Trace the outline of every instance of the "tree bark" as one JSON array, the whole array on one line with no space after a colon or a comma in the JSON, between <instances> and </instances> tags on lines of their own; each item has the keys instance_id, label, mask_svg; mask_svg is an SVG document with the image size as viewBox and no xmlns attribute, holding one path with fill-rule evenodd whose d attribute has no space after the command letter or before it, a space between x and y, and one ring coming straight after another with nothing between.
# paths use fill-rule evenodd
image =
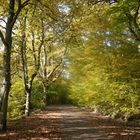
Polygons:
<instances>
[{"instance_id":1,"label":"tree bark","mask_svg":"<svg viewBox=\"0 0 140 140\"><path fill-rule=\"evenodd\" d=\"M30 114L31 98L32 88L33 81L36 76L37 76L40 66L40 57L41 49L43 45L44 41L44 32L42 32L42 34L40 42L38 49L38 54L35 53L35 38L34 31L32 31L32 48L34 61L34 65L35 69L32 75L29 78L29 69L27 63L28 63L27 52L27 45L26 41L27 43L26 36L26 23L27 18L25 16L23 24L22 38L21 45L21 60L22 64L23 78L24 89L26 98L25 107L25 115L27 116L31 115ZM43 28L42 30L44 30ZM44 29L44 26L43 27Z\"/></svg>"},{"instance_id":2,"label":"tree bark","mask_svg":"<svg viewBox=\"0 0 140 140\"><path fill-rule=\"evenodd\" d=\"M3 100L2 105L2 110L3 114L1 122L1 128L2 130L6 130L7 122L7 118L8 102L8 98L11 86L11 72L10 68L11 56L11 47L10 45L6 47L5 46L4 60L3 58L4 73L4 79L2 85L2 93L3 95L2 99L3 97L2 102Z\"/></svg>"},{"instance_id":3,"label":"tree bark","mask_svg":"<svg viewBox=\"0 0 140 140\"><path fill-rule=\"evenodd\" d=\"M25 89L26 96L25 109L25 115L28 116L30 115L30 111L31 101L31 90L29 89Z\"/></svg>"},{"instance_id":4,"label":"tree bark","mask_svg":"<svg viewBox=\"0 0 140 140\"><path fill-rule=\"evenodd\" d=\"M3 62L3 78L4 76L3 80L1 92L1 98L2 104L1 108L2 116L0 122L1 120L0 124L1 130L5 131L7 127L7 118L8 102L8 98L11 86L11 66L10 68L11 60L11 56L12 40L12 30L13 26L11 26L11 24L13 21L14 16L14 12L15 0L10 0L9 5L10 10L9 12L9 16L7 20L5 36L5 40L3 40L4 47Z\"/></svg>"},{"instance_id":5,"label":"tree bark","mask_svg":"<svg viewBox=\"0 0 140 140\"><path fill-rule=\"evenodd\" d=\"M7 118L8 102L8 98L11 87L11 58L12 40L12 30L18 16L22 9L23 8L27 5L30 0L25 0L22 4L20 0L17 2L21 4L19 4L18 7L17 11L15 11L15 0L9 0L9 5L8 9L9 11L6 24L6 27L5 38L2 32L0 30L0 37L4 45L3 63L3 79L1 91L0 102L1 117L0 120L0 129L4 131L5 130L7 129Z\"/></svg>"},{"instance_id":6,"label":"tree bark","mask_svg":"<svg viewBox=\"0 0 140 140\"><path fill-rule=\"evenodd\" d=\"M43 91L45 95L44 103L45 107L45 109L48 105L48 90L49 86L48 85L47 86L45 82L43 85Z\"/></svg>"}]
</instances>

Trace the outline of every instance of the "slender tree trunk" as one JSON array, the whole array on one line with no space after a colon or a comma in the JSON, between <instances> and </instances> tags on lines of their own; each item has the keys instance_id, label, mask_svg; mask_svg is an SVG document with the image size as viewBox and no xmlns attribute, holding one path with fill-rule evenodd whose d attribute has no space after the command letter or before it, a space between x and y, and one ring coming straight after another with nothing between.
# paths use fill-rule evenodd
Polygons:
<instances>
[{"instance_id":1,"label":"slender tree trunk","mask_svg":"<svg viewBox=\"0 0 140 140\"><path fill-rule=\"evenodd\" d=\"M25 115L28 116L30 115L30 111L31 101L31 90L29 89L25 89L26 96L25 109Z\"/></svg>"},{"instance_id":2,"label":"slender tree trunk","mask_svg":"<svg viewBox=\"0 0 140 140\"><path fill-rule=\"evenodd\" d=\"M32 75L29 78L29 71L27 63L28 63L27 52L27 45L26 41L27 43L26 34L26 24L27 20L26 15L23 22L23 25L22 37L21 46L21 59L23 75L23 79L25 94L26 98L25 107L25 115L27 116L31 115L30 114L31 98L32 88L33 81L36 76L37 76L40 66L40 57L41 49L43 45L44 41L44 28L42 30L43 30L42 32L42 36L38 49L38 53L36 56L35 42L35 38L34 31L32 31L32 48L34 61L34 65L35 69ZM43 25L43 20L42 22L42 26L44 27Z\"/></svg>"},{"instance_id":3,"label":"slender tree trunk","mask_svg":"<svg viewBox=\"0 0 140 140\"><path fill-rule=\"evenodd\" d=\"M24 88L25 86L25 94L26 98L25 105L25 116L30 116L30 112L31 108L30 110L31 106L31 99L32 87L33 81L37 74L36 72L33 76L32 74L32 76L28 83L25 83ZM27 85L28 85L28 86L27 87Z\"/></svg>"},{"instance_id":4,"label":"slender tree trunk","mask_svg":"<svg viewBox=\"0 0 140 140\"><path fill-rule=\"evenodd\" d=\"M44 104L46 108L48 105L48 85L47 87L44 83L43 88L45 96Z\"/></svg>"},{"instance_id":5,"label":"slender tree trunk","mask_svg":"<svg viewBox=\"0 0 140 140\"><path fill-rule=\"evenodd\" d=\"M11 72L10 68L11 56L11 46L7 47L5 47L4 60L3 58L4 73L4 79L2 85L2 109L1 107L2 112L1 123L1 128L3 131L6 130L7 124L7 118L8 102L8 98L11 86Z\"/></svg>"},{"instance_id":6,"label":"slender tree trunk","mask_svg":"<svg viewBox=\"0 0 140 140\"><path fill-rule=\"evenodd\" d=\"M23 23L22 35L21 48L21 57L22 67L23 77L23 81L25 96L25 115L28 116L30 115L30 107L31 93L31 89L29 85L28 69L27 62L27 56L26 52L27 54L26 49L27 49L26 42L26 25L27 19L25 15Z\"/></svg>"}]
</instances>

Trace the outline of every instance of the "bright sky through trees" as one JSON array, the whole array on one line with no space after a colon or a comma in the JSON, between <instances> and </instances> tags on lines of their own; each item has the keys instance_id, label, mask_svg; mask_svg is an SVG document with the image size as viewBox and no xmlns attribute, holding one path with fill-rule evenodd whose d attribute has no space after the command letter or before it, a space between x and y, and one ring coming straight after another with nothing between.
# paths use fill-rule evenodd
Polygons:
<instances>
[{"instance_id":1,"label":"bright sky through trees","mask_svg":"<svg viewBox=\"0 0 140 140\"><path fill-rule=\"evenodd\" d=\"M61 4L57 7L59 7L59 11L67 15L69 14L71 9L70 8L69 6L64 4Z\"/></svg>"}]
</instances>

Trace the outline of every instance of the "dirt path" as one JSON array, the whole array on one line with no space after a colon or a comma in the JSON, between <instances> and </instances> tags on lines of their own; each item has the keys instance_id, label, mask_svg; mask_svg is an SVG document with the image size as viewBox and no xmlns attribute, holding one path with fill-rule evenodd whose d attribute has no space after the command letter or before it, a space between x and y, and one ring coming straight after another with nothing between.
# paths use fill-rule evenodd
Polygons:
<instances>
[{"instance_id":1,"label":"dirt path","mask_svg":"<svg viewBox=\"0 0 140 140\"><path fill-rule=\"evenodd\" d=\"M125 124L106 118L94 113L84 110L78 108L73 106L52 106L47 108L47 110L35 115L30 116L32 117L23 118L19 120L10 121L8 124L9 130L5 133L0 133L0 140L140 140L140 127L125 126Z\"/></svg>"}]
</instances>

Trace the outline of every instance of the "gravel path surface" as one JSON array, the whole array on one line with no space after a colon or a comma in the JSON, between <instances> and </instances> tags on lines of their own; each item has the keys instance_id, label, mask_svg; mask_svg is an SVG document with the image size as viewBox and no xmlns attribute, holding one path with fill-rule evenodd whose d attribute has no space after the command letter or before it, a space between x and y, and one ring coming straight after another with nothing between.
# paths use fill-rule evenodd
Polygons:
<instances>
[{"instance_id":1,"label":"gravel path surface","mask_svg":"<svg viewBox=\"0 0 140 140\"><path fill-rule=\"evenodd\" d=\"M31 117L24 118L17 120L13 120L8 122L8 131L5 133L0 133L0 140L140 140L140 127L130 126L126 126L125 123L110 119L106 117L100 116L100 115L93 112L91 112L87 110L72 106L49 106L46 110L34 115L29 116Z\"/></svg>"}]
</instances>

